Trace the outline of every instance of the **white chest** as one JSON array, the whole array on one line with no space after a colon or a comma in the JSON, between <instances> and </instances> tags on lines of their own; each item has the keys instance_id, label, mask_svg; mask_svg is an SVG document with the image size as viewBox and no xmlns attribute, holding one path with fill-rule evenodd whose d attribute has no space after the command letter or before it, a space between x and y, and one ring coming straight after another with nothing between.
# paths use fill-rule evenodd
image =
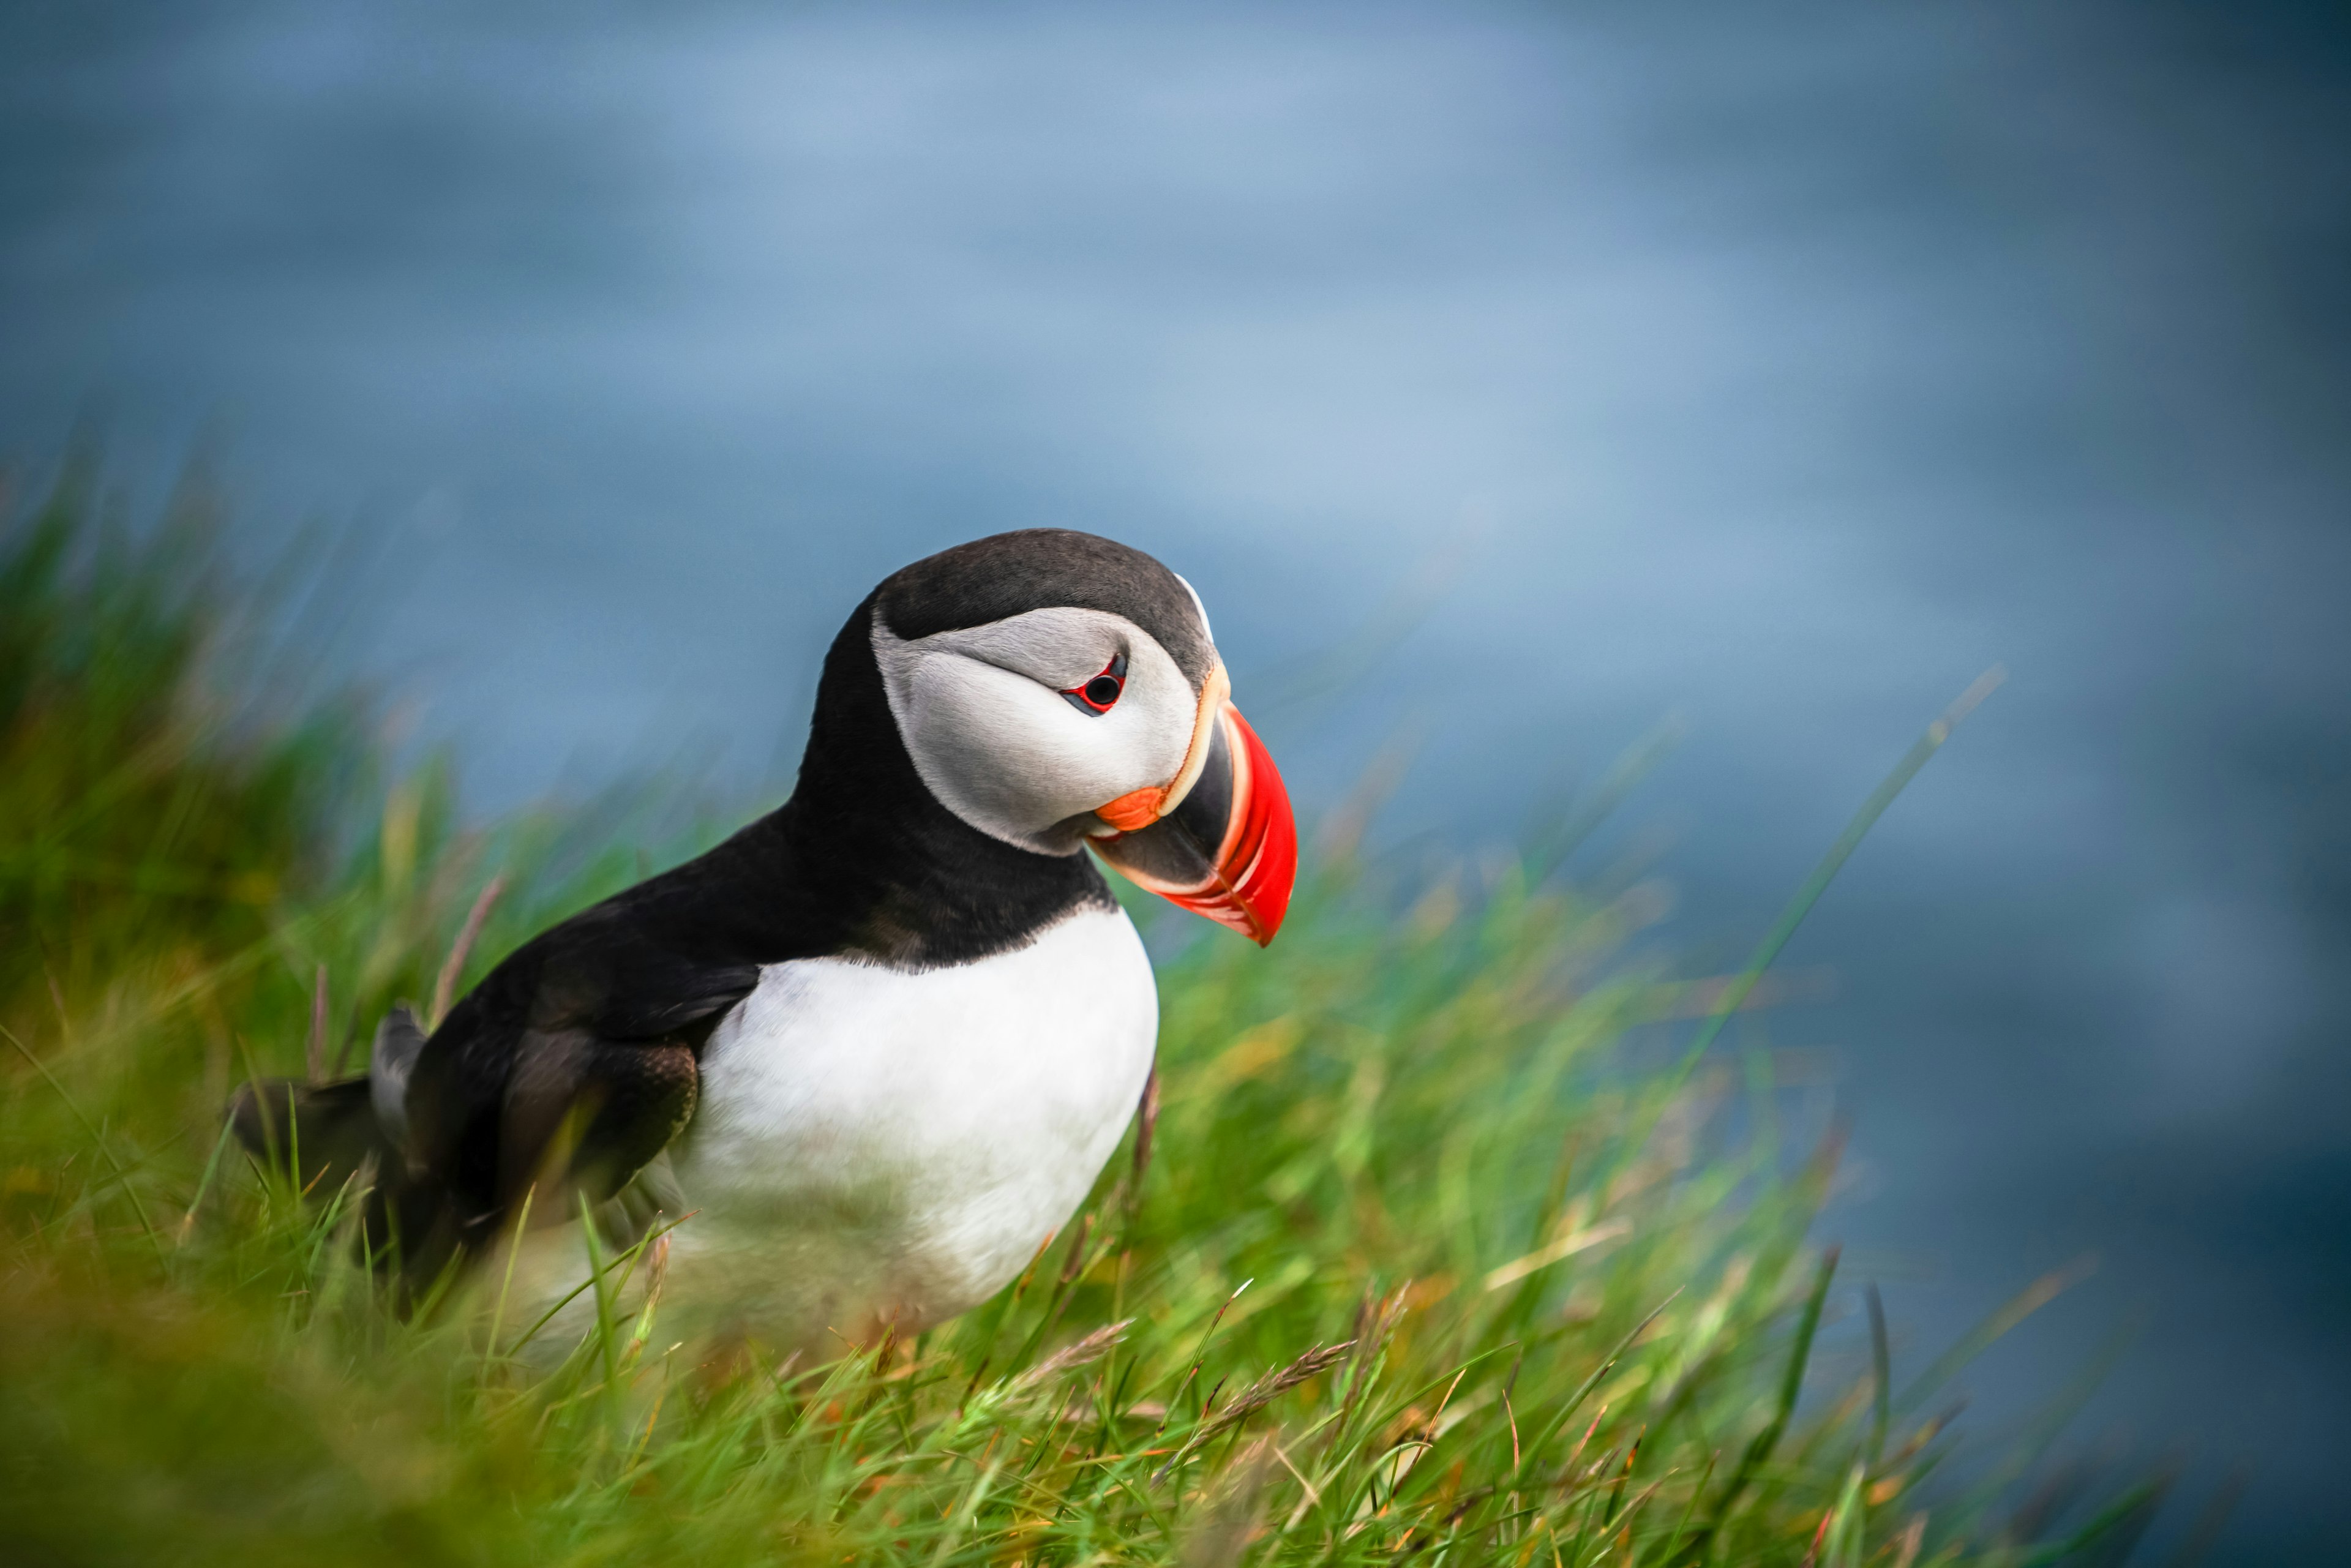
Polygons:
<instances>
[{"instance_id":1,"label":"white chest","mask_svg":"<svg viewBox=\"0 0 2351 1568\"><path fill-rule=\"evenodd\" d=\"M719 1026L703 1057L700 1111L675 1169L686 1200L701 1212L679 1233L680 1245L751 1309L851 1331L851 1321L879 1316L933 1322L974 1306L1012 1279L1083 1197L1132 1115L1150 1068L1156 1033L1156 988L1140 939L1123 912L1086 911L1050 928L1028 946L968 966L912 973L832 958L768 966L754 993Z\"/></svg>"}]
</instances>

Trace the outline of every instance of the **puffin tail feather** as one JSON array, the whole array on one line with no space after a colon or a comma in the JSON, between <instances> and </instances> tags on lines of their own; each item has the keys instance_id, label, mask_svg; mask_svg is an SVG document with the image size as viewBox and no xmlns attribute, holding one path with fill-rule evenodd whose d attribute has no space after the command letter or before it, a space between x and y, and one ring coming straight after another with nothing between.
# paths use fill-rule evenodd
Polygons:
<instances>
[{"instance_id":1,"label":"puffin tail feather","mask_svg":"<svg viewBox=\"0 0 2351 1568\"><path fill-rule=\"evenodd\" d=\"M380 1169L392 1150L382 1134L366 1078L352 1078L327 1084L310 1084L296 1079L262 1080L241 1086L228 1106L227 1118L240 1144L265 1166L289 1173L306 1194L328 1198L354 1178L371 1179L371 1163Z\"/></svg>"},{"instance_id":2,"label":"puffin tail feather","mask_svg":"<svg viewBox=\"0 0 2351 1568\"><path fill-rule=\"evenodd\" d=\"M323 1202L350 1188L363 1198L359 1243L379 1269L399 1275L404 1310L431 1285L460 1253L463 1236L446 1191L410 1159L406 1107L407 1082L427 1037L408 1007L392 1008L376 1031L368 1073L322 1084L281 1078L249 1082L239 1089L227 1109L227 1121L241 1144L257 1161L278 1173L289 1173L307 1197Z\"/></svg>"},{"instance_id":3,"label":"puffin tail feather","mask_svg":"<svg viewBox=\"0 0 2351 1568\"><path fill-rule=\"evenodd\" d=\"M319 1085L294 1079L266 1080L243 1085L232 1101L227 1115L243 1146L273 1168L292 1171L302 1190L324 1198L353 1176L368 1172L370 1182L396 1182L408 1174L406 1095L408 1081L427 1037L408 1007L397 1005L385 1016L375 1035L367 1074Z\"/></svg>"}]
</instances>

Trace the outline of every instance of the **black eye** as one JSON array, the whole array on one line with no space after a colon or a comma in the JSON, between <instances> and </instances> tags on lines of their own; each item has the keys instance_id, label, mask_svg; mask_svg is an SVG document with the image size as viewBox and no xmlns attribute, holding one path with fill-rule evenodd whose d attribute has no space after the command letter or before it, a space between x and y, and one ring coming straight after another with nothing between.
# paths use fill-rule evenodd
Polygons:
<instances>
[{"instance_id":1,"label":"black eye","mask_svg":"<svg viewBox=\"0 0 2351 1568\"><path fill-rule=\"evenodd\" d=\"M1098 716L1108 711L1122 695L1127 667L1127 657L1123 653L1114 657L1102 671L1076 688L1064 690L1061 695L1081 711Z\"/></svg>"}]
</instances>

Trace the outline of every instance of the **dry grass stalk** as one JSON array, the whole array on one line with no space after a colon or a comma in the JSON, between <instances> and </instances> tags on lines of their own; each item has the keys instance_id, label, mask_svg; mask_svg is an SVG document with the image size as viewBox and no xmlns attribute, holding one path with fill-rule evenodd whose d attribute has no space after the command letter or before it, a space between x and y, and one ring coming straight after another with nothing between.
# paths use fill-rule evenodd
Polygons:
<instances>
[{"instance_id":1,"label":"dry grass stalk","mask_svg":"<svg viewBox=\"0 0 2351 1568\"><path fill-rule=\"evenodd\" d=\"M475 900L436 978L428 1028L436 1028L447 1012L455 998L455 988L471 950L507 883L504 872L494 875Z\"/></svg>"},{"instance_id":2,"label":"dry grass stalk","mask_svg":"<svg viewBox=\"0 0 2351 1568\"><path fill-rule=\"evenodd\" d=\"M1261 1375L1228 1405L1207 1416L1169 1459L1153 1476L1155 1481L1163 1479L1201 1445L1271 1403L1275 1398L1340 1363L1356 1343L1353 1339L1327 1346L1314 1346L1286 1366Z\"/></svg>"},{"instance_id":3,"label":"dry grass stalk","mask_svg":"<svg viewBox=\"0 0 2351 1568\"><path fill-rule=\"evenodd\" d=\"M1020 1374L1010 1385L1017 1392L1037 1387L1059 1374L1100 1359L1122 1340L1135 1320L1129 1318L1108 1324L1062 1347Z\"/></svg>"}]
</instances>

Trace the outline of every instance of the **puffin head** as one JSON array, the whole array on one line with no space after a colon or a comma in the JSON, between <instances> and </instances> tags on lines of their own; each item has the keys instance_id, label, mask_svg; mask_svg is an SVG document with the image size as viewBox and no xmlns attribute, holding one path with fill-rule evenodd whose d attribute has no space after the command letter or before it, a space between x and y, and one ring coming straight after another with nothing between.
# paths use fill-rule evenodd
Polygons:
<instances>
[{"instance_id":1,"label":"puffin head","mask_svg":"<svg viewBox=\"0 0 2351 1568\"><path fill-rule=\"evenodd\" d=\"M873 599L870 640L899 736L924 785L956 818L989 837L1042 855L1072 855L1088 848L1138 884L1266 945L1283 921L1298 860L1295 824L1284 785L1263 745L1229 700L1229 683L1198 597L1183 579L1144 552L1084 532L1037 528L991 536L917 561L883 581Z\"/></svg>"}]
</instances>

